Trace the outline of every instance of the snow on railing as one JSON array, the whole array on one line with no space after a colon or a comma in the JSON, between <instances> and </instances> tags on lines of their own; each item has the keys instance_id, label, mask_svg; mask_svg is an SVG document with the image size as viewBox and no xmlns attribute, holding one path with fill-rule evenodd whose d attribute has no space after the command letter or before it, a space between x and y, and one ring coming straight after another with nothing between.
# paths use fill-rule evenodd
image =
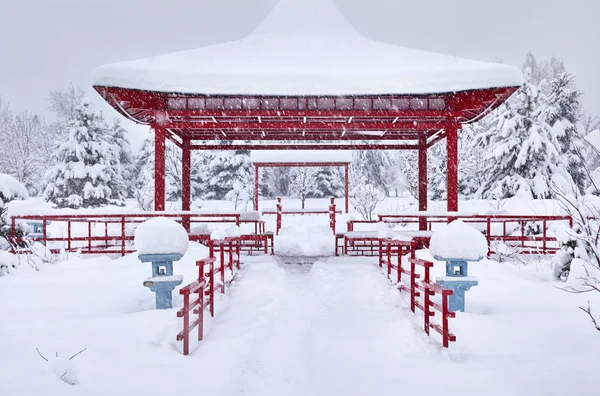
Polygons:
<instances>
[{"instance_id":1,"label":"snow on railing","mask_svg":"<svg viewBox=\"0 0 600 396\"><path fill-rule=\"evenodd\" d=\"M283 215L321 215L325 214L329 216L329 225L335 235L336 219L337 214L342 214L341 210L336 210L335 198L331 196L329 206L325 209L312 208L296 209L284 209L280 197L277 197L276 210L271 209L262 211L263 215L276 214L276 235L278 235L282 227L282 219Z\"/></svg>"}]
</instances>

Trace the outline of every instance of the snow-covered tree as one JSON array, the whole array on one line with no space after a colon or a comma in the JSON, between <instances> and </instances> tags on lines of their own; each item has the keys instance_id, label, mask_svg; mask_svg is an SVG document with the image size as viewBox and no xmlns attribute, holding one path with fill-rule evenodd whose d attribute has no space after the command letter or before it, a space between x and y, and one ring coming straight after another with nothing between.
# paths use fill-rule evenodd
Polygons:
<instances>
[{"instance_id":1,"label":"snow-covered tree","mask_svg":"<svg viewBox=\"0 0 600 396\"><path fill-rule=\"evenodd\" d=\"M234 182L238 181L242 183L246 183L250 180L253 173L252 166L250 160L249 151L242 150L238 151L224 151L218 152L213 160L209 163L208 170L211 177L208 183L207 188L206 199L223 199L229 191L233 189Z\"/></svg>"},{"instance_id":2,"label":"snow-covered tree","mask_svg":"<svg viewBox=\"0 0 600 396\"><path fill-rule=\"evenodd\" d=\"M385 193L369 182L366 178L362 177L353 187L350 192L350 200L352 204L365 220L371 221L373 218L373 213L378 203L382 202L385 198Z\"/></svg>"},{"instance_id":3,"label":"snow-covered tree","mask_svg":"<svg viewBox=\"0 0 600 396\"><path fill-rule=\"evenodd\" d=\"M112 165L117 179L115 184L118 186L118 191L113 191L112 199L120 199L123 197L130 198L134 196L135 187L134 186L134 162L130 143L127 137L127 132L123 127L119 119L115 119L112 126L109 131L109 142L113 151L113 158Z\"/></svg>"},{"instance_id":4,"label":"snow-covered tree","mask_svg":"<svg viewBox=\"0 0 600 396\"><path fill-rule=\"evenodd\" d=\"M482 133L478 138L487 149L487 153L484 158L486 179L477 194L483 198L500 199L517 196L527 199L551 198L553 196L552 187L556 185L568 192L573 192L573 180L565 168L561 157L557 139L552 133L550 125L545 121L544 113L546 100L540 89L531 83L531 70L526 70L526 81L518 92L496 113L497 121L490 129Z\"/></svg>"},{"instance_id":5,"label":"snow-covered tree","mask_svg":"<svg viewBox=\"0 0 600 396\"><path fill-rule=\"evenodd\" d=\"M73 208L86 207L96 207L109 204L113 193L109 185L114 182L114 174L110 164L112 153L111 148L107 141L108 127L100 114L92 111L89 101L84 100L81 106L75 110L76 115L70 124L68 132L68 140L60 145L54 155L55 164L47 173L48 184L44 193L46 200L54 203L59 207L69 207Z\"/></svg>"},{"instance_id":6,"label":"snow-covered tree","mask_svg":"<svg viewBox=\"0 0 600 396\"><path fill-rule=\"evenodd\" d=\"M340 197L343 195L344 187L343 176L341 173L339 168L331 167L324 167L322 168L318 168L316 177L317 183L317 191L313 194L317 197Z\"/></svg>"},{"instance_id":7,"label":"snow-covered tree","mask_svg":"<svg viewBox=\"0 0 600 396\"><path fill-rule=\"evenodd\" d=\"M291 172L291 178L290 191L296 196L300 198L302 210L305 208L305 202L307 197L318 192L317 181L317 176L318 172L316 168L310 167L301 167L299 168L293 168Z\"/></svg>"},{"instance_id":8,"label":"snow-covered tree","mask_svg":"<svg viewBox=\"0 0 600 396\"><path fill-rule=\"evenodd\" d=\"M389 172L393 167L388 152L383 150L359 150L353 152L352 173L358 175L359 177L364 176L369 182L385 192L386 196L390 196L390 186L392 183L390 179L397 177L397 174Z\"/></svg>"},{"instance_id":9,"label":"snow-covered tree","mask_svg":"<svg viewBox=\"0 0 600 396\"><path fill-rule=\"evenodd\" d=\"M140 150L136 156L134 169L135 179L135 192L134 196L138 204L139 208L146 211L150 211L154 210L154 171L155 167L154 156L154 133L151 136L145 139Z\"/></svg>"},{"instance_id":10,"label":"snow-covered tree","mask_svg":"<svg viewBox=\"0 0 600 396\"><path fill-rule=\"evenodd\" d=\"M204 150L199 151L192 152L192 161L191 180L192 196L195 198L200 198L204 199L208 191L208 186L212 177L210 173L210 163L215 159L215 155L212 151Z\"/></svg>"},{"instance_id":11,"label":"snow-covered tree","mask_svg":"<svg viewBox=\"0 0 600 396\"><path fill-rule=\"evenodd\" d=\"M410 193L413 197L418 199L418 150L408 150L402 151L399 155L399 162L400 168L402 172L402 180L401 182L404 189ZM360 179L356 182L360 183Z\"/></svg>"},{"instance_id":12,"label":"snow-covered tree","mask_svg":"<svg viewBox=\"0 0 600 396\"><path fill-rule=\"evenodd\" d=\"M546 122L550 125L552 134L558 141L559 150L566 168L577 187L577 192L582 193L586 186L587 178L584 167L583 154L585 151L583 136L583 127L579 121L580 113L580 100L581 94L577 89L573 77L565 72L550 81L548 103L545 109L545 116Z\"/></svg>"},{"instance_id":13,"label":"snow-covered tree","mask_svg":"<svg viewBox=\"0 0 600 396\"><path fill-rule=\"evenodd\" d=\"M231 201L234 205L234 209L237 210L243 206L241 205L245 205L245 209L247 209L247 205L251 200L251 191L248 183L243 183L239 181L234 181L232 190L227 193L225 197L226 200Z\"/></svg>"}]
</instances>

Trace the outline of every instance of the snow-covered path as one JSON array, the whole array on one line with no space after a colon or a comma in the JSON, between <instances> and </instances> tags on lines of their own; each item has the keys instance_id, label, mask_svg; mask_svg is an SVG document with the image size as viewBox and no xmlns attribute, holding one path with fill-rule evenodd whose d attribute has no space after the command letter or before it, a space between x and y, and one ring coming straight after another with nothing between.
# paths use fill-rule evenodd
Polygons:
<instances>
[{"instance_id":1,"label":"snow-covered path","mask_svg":"<svg viewBox=\"0 0 600 396\"><path fill-rule=\"evenodd\" d=\"M416 394L481 395L598 395L600 380L595 374L599 361L600 339L577 307L586 297L566 294L539 277L538 273L490 261L473 264L471 271L482 281L468 296L468 313L459 315L450 323L459 340L445 351L434 337L426 337L421 328L422 320L407 309L407 297L393 288L371 258L329 258L311 265L280 265L270 256L244 257L244 268L225 298L221 299L216 319L209 321L205 340L187 357L180 355L175 337L182 324L173 310L154 311L152 294L139 285L149 271L133 255L118 260L98 259L67 261L34 273L25 269L0 281L0 395L154 395L194 393L216 396L339 396ZM34 351L38 346L46 355L58 351L65 357L87 346L88 350L74 361L81 382L75 387L60 382ZM205 248L194 245L177 267L189 281L197 272L193 261L206 254ZM180 296L175 296L174 306L181 306Z\"/></svg>"},{"instance_id":2,"label":"snow-covered path","mask_svg":"<svg viewBox=\"0 0 600 396\"><path fill-rule=\"evenodd\" d=\"M376 267L363 261L330 259L311 266L276 266L272 263L256 263L249 266L244 278L232 295L229 309L218 319L205 343L196 350L194 357L202 362L202 371L207 370L215 374L228 372L232 375L226 380L231 386L224 392L216 382L210 394L281 395L363 395L377 391L385 393L394 389L401 377L399 363L409 369L420 360L422 365L433 364L440 359L439 347L419 331L411 315L397 306L398 294L389 285ZM205 363L204 356L220 355L220 367Z\"/></svg>"}]
</instances>

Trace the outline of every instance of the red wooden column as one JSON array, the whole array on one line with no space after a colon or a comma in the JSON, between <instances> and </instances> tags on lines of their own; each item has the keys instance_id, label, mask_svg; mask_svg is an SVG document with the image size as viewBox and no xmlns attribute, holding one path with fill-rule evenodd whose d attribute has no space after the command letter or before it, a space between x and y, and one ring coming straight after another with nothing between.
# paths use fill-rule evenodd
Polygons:
<instances>
[{"instance_id":1,"label":"red wooden column","mask_svg":"<svg viewBox=\"0 0 600 396\"><path fill-rule=\"evenodd\" d=\"M182 140L183 141L182 150L182 211L191 211L191 141L189 137L185 136ZM183 216L183 226L189 233L190 229L190 220L189 216Z\"/></svg>"},{"instance_id":2,"label":"red wooden column","mask_svg":"<svg viewBox=\"0 0 600 396\"><path fill-rule=\"evenodd\" d=\"M448 212L454 212L458 211L458 133L459 129L452 128L447 131L447 207Z\"/></svg>"},{"instance_id":3,"label":"red wooden column","mask_svg":"<svg viewBox=\"0 0 600 396\"><path fill-rule=\"evenodd\" d=\"M166 130L161 127L154 127L155 135L155 171L154 169L155 177L155 194L154 207L156 211L165 211L165 148Z\"/></svg>"},{"instance_id":4,"label":"red wooden column","mask_svg":"<svg viewBox=\"0 0 600 396\"><path fill-rule=\"evenodd\" d=\"M255 174L255 178L254 203L254 211L258 211L259 190L259 166L255 164L254 166Z\"/></svg>"},{"instance_id":5,"label":"red wooden column","mask_svg":"<svg viewBox=\"0 0 600 396\"><path fill-rule=\"evenodd\" d=\"M427 136L423 134L419 136L418 147L418 191L419 211L427 211L428 205L427 197L428 191L428 183L427 160ZM427 217L419 217L419 230L427 230Z\"/></svg>"},{"instance_id":6,"label":"red wooden column","mask_svg":"<svg viewBox=\"0 0 600 396\"><path fill-rule=\"evenodd\" d=\"M349 213L349 164L346 164L345 167L345 213Z\"/></svg>"}]
</instances>

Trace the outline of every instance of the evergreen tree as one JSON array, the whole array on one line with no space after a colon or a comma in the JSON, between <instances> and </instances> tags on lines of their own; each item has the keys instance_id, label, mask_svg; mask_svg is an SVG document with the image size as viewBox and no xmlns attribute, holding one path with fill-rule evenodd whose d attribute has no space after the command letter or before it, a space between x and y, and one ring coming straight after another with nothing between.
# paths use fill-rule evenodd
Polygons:
<instances>
[{"instance_id":1,"label":"evergreen tree","mask_svg":"<svg viewBox=\"0 0 600 396\"><path fill-rule=\"evenodd\" d=\"M580 111L580 100L581 94L577 89L573 77L567 73L563 73L549 82L549 96L545 114L546 120L552 129L552 133L558 141L560 152L567 170L575 183L578 192L582 194L586 186L587 180L583 160L583 154L585 150L582 128L579 123Z\"/></svg>"},{"instance_id":2,"label":"evergreen tree","mask_svg":"<svg viewBox=\"0 0 600 396\"><path fill-rule=\"evenodd\" d=\"M208 166L208 171L211 176L207 186L207 192L205 196L208 199L224 199L227 193L232 190L235 182L237 181L241 183L245 186L251 179L251 175L253 174L252 167L250 160L249 151L245 150L240 150L236 151L222 151L218 153Z\"/></svg>"},{"instance_id":3,"label":"evergreen tree","mask_svg":"<svg viewBox=\"0 0 600 396\"><path fill-rule=\"evenodd\" d=\"M537 199L553 197L552 189L555 182L561 189L568 190L572 185L572 180L562 163L557 140L552 134L550 126L545 122L544 115L546 100L540 89L531 82L531 70L525 71L526 81L519 91L496 113L497 123L477 137L487 148L484 171L487 177L477 194L483 198L502 199L517 196L527 199L535 198Z\"/></svg>"},{"instance_id":4,"label":"evergreen tree","mask_svg":"<svg viewBox=\"0 0 600 396\"><path fill-rule=\"evenodd\" d=\"M209 172L210 170L209 165L214 160L215 156L212 151L204 150L199 151L192 152L192 162L191 179L192 197L195 199L199 198L204 199L208 191L208 187L209 183L212 178Z\"/></svg>"},{"instance_id":5,"label":"evergreen tree","mask_svg":"<svg viewBox=\"0 0 600 396\"><path fill-rule=\"evenodd\" d=\"M352 173L357 175L359 179L363 177L371 184L384 191L385 195L389 196L390 177L398 177L389 172L392 166L388 152L381 150L359 150L354 152L352 167Z\"/></svg>"},{"instance_id":6,"label":"evergreen tree","mask_svg":"<svg viewBox=\"0 0 600 396\"><path fill-rule=\"evenodd\" d=\"M118 200L124 198L130 198L134 197L135 186L135 180L134 176L135 170L132 152L130 143L126 135L127 131L123 128L120 120L116 118L110 130L109 141L113 150L114 159L112 162L114 171L117 178L116 184L118 188L113 190L113 199Z\"/></svg>"},{"instance_id":7,"label":"evergreen tree","mask_svg":"<svg viewBox=\"0 0 600 396\"><path fill-rule=\"evenodd\" d=\"M48 184L45 190L45 200L55 203L59 207L69 207L73 208L86 207L96 207L110 203L113 193L110 186L114 181L114 172L111 166L111 148L107 141L108 128L101 115L91 110L89 101L84 100L81 106L76 109L75 116L68 129L69 136L67 141L59 146L53 157L55 165L48 172Z\"/></svg>"},{"instance_id":8,"label":"evergreen tree","mask_svg":"<svg viewBox=\"0 0 600 396\"><path fill-rule=\"evenodd\" d=\"M152 133L152 136L144 140L143 144L135 159L134 169L135 179L135 192L134 196L141 210L150 211L154 209L154 153L154 136Z\"/></svg>"},{"instance_id":9,"label":"evergreen tree","mask_svg":"<svg viewBox=\"0 0 600 396\"><path fill-rule=\"evenodd\" d=\"M316 181L317 187L313 195L316 197L340 197L343 195L344 185L339 169L332 167L317 168Z\"/></svg>"}]
</instances>

